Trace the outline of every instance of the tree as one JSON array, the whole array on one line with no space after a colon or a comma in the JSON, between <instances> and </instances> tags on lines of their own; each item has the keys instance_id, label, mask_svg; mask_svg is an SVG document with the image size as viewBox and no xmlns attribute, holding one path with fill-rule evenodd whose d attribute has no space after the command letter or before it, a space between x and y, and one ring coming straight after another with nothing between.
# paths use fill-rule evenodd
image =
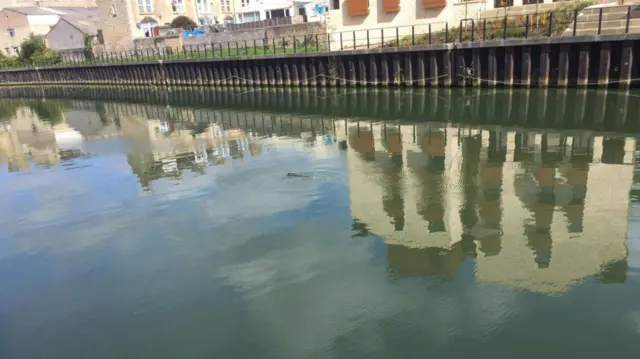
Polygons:
<instances>
[{"instance_id":1,"label":"tree","mask_svg":"<svg viewBox=\"0 0 640 359\"><path fill-rule=\"evenodd\" d=\"M23 41L20 46L21 49L19 55L20 60L24 62L30 62L32 57L37 53L42 53L47 49L44 39L40 36L36 36L32 33L28 38Z\"/></svg>"},{"instance_id":2,"label":"tree","mask_svg":"<svg viewBox=\"0 0 640 359\"><path fill-rule=\"evenodd\" d=\"M175 18L174 18L170 25L174 28L180 28L188 30L190 30L197 27L198 25L193 20L186 16L179 16Z\"/></svg>"},{"instance_id":3,"label":"tree","mask_svg":"<svg viewBox=\"0 0 640 359\"><path fill-rule=\"evenodd\" d=\"M44 65L49 64L54 64L60 62L61 58L59 53L51 49L47 48L45 41L42 37L31 34L28 38L23 41L20 46L21 50L19 56L20 63L29 64L40 64Z\"/></svg>"},{"instance_id":4,"label":"tree","mask_svg":"<svg viewBox=\"0 0 640 359\"><path fill-rule=\"evenodd\" d=\"M84 34L84 47L83 51L85 58L85 59L90 61L94 60L93 45L93 36Z\"/></svg>"}]
</instances>

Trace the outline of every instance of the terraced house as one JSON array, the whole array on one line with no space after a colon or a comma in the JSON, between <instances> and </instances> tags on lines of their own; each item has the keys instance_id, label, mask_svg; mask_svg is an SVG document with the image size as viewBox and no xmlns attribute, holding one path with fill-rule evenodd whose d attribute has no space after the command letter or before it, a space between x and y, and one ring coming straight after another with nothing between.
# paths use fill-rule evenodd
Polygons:
<instances>
[{"instance_id":1,"label":"terraced house","mask_svg":"<svg viewBox=\"0 0 640 359\"><path fill-rule=\"evenodd\" d=\"M476 25L485 18L490 19L497 19L502 18L506 15L519 15L539 13L569 6L582 1L530 0L416 0L331 0L330 12L327 17L327 31L333 33L332 44L342 43L342 47L364 46L367 41L371 43L380 43L397 36L407 36L413 33L421 35L426 34L430 31L442 31L447 23L449 27L458 27L461 21L470 26L471 22L475 21ZM623 5L632 5L638 0L617 1L595 0L590 2L597 6L613 7ZM619 17L623 18L627 10L620 8ZM597 22L593 22L593 26L597 27Z\"/></svg>"},{"instance_id":2,"label":"terraced house","mask_svg":"<svg viewBox=\"0 0 640 359\"><path fill-rule=\"evenodd\" d=\"M207 25L216 23L216 14L220 13L220 1L224 2L224 0L97 0L98 5L105 49L111 51L132 48L133 40L139 38L161 36L161 28L171 23L173 19L179 16L186 16L193 20L201 25ZM231 13L231 9L224 7L225 12Z\"/></svg>"},{"instance_id":3,"label":"terraced house","mask_svg":"<svg viewBox=\"0 0 640 359\"><path fill-rule=\"evenodd\" d=\"M98 0L105 51L120 51L133 48L133 39L165 35L162 31L175 17L183 15L195 20L200 26L234 24L226 30L232 31L310 22L322 22L331 38L330 50L359 48L368 44L377 44L409 36L426 36L431 32L440 32L447 28L478 25L485 19L497 21L507 16L541 13L574 6L577 2L583 2L581 8L587 5L584 0L566 1L541 0L368 0ZM597 15L600 7L610 8L603 18L602 33L616 33L626 28L621 22L626 18L629 4L633 10L629 27L631 31L640 30L640 18L640 12L636 11L635 0L591 0L589 5L596 8L581 11L577 29L578 34L588 34L598 27ZM573 16L567 16L566 28L572 28ZM178 42L163 46L181 46Z\"/></svg>"}]
</instances>

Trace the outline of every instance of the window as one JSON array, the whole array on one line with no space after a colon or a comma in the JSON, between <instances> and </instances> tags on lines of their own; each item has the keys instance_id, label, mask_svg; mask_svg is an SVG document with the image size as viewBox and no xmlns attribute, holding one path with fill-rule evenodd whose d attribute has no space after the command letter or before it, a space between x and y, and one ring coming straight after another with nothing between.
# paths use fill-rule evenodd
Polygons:
<instances>
[{"instance_id":1,"label":"window","mask_svg":"<svg viewBox=\"0 0 640 359\"><path fill-rule=\"evenodd\" d=\"M173 13L184 13L185 11L185 7L184 0L172 0L172 7Z\"/></svg>"},{"instance_id":2,"label":"window","mask_svg":"<svg viewBox=\"0 0 640 359\"><path fill-rule=\"evenodd\" d=\"M10 37L14 37L15 35L15 30L13 28L9 28L8 31L8 33Z\"/></svg>"},{"instance_id":3,"label":"window","mask_svg":"<svg viewBox=\"0 0 640 359\"><path fill-rule=\"evenodd\" d=\"M514 5L514 1L512 0L494 0L494 6L495 8L504 7L510 7Z\"/></svg>"},{"instance_id":4,"label":"window","mask_svg":"<svg viewBox=\"0 0 640 359\"><path fill-rule=\"evenodd\" d=\"M266 11L266 13L267 19L280 18L285 17L289 17L289 9L273 9L275 10L270 10Z\"/></svg>"},{"instance_id":5,"label":"window","mask_svg":"<svg viewBox=\"0 0 640 359\"><path fill-rule=\"evenodd\" d=\"M331 0L332 7L330 8L335 9L340 9L340 0Z\"/></svg>"},{"instance_id":6,"label":"window","mask_svg":"<svg viewBox=\"0 0 640 359\"><path fill-rule=\"evenodd\" d=\"M246 13L238 13L238 22L241 23L246 23L258 21L260 20L259 12L250 12Z\"/></svg>"},{"instance_id":7,"label":"window","mask_svg":"<svg viewBox=\"0 0 640 359\"><path fill-rule=\"evenodd\" d=\"M209 13L210 11L210 5L209 0L196 0L197 8L198 13Z\"/></svg>"},{"instance_id":8,"label":"window","mask_svg":"<svg viewBox=\"0 0 640 359\"><path fill-rule=\"evenodd\" d=\"M12 51L14 56L18 56L20 54L20 50L19 47L14 47L16 46L12 47Z\"/></svg>"},{"instance_id":9,"label":"window","mask_svg":"<svg viewBox=\"0 0 640 359\"><path fill-rule=\"evenodd\" d=\"M226 13L230 13L231 11L231 0L221 0L221 12Z\"/></svg>"},{"instance_id":10,"label":"window","mask_svg":"<svg viewBox=\"0 0 640 359\"><path fill-rule=\"evenodd\" d=\"M198 20L200 25L203 26L210 26L215 24L218 22L214 19L216 18L206 17L199 17Z\"/></svg>"},{"instance_id":11,"label":"window","mask_svg":"<svg viewBox=\"0 0 640 359\"><path fill-rule=\"evenodd\" d=\"M157 27L157 23L151 22L145 22L140 24L140 27L145 37L151 37L155 36L155 28Z\"/></svg>"},{"instance_id":12,"label":"window","mask_svg":"<svg viewBox=\"0 0 640 359\"><path fill-rule=\"evenodd\" d=\"M152 13L153 9L152 8L152 0L136 0L138 1L138 5L139 13Z\"/></svg>"},{"instance_id":13,"label":"window","mask_svg":"<svg viewBox=\"0 0 640 359\"><path fill-rule=\"evenodd\" d=\"M250 0L241 0L241 7L245 7L250 5Z\"/></svg>"}]
</instances>

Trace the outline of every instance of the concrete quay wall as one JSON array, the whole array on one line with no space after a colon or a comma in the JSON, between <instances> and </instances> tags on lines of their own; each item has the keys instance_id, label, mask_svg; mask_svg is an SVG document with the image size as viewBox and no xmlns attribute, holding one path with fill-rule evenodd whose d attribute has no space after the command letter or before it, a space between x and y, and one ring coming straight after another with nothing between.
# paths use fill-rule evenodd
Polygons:
<instances>
[{"instance_id":1,"label":"concrete quay wall","mask_svg":"<svg viewBox=\"0 0 640 359\"><path fill-rule=\"evenodd\" d=\"M639 83L640 67L633 59L640 56L640 35L614 35L506 40L493 40L481 42L327 52L244 57L97 64L77 66L19 69L0 71L0 85L49 84L105 85L202 86L222 87L231 86L360 86L364 87L393 86L421 87L428 86L504 86L508 87L553 86L605 86L627 87Z\"/></svg>"}]
</instances>

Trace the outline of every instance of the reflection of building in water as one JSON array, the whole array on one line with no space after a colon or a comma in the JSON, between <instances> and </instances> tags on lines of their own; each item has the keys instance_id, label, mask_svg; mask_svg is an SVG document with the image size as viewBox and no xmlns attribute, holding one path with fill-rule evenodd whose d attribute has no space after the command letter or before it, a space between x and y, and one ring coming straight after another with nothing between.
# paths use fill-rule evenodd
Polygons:
<instances>
[{"instance_id":1,"label":"reflection of building in water","mask_svg":"<svg viewBox=\"0 0 640 359\"><path fill-rule=\"evenodd\" d=\"M9 172L30 170L30 160L39 165L46 166L55 165L63 161L82 156L82 136L68 125L64 116L60 123L52 124L42 120L32 111L27 107L20 107L8 122L3 123L0 127L0 165L7 164Z\"/></svg>"},{"instance_id":2,"label":"reflection of building in water","mask_svg":"<svg viewBox=\"0 0 640 359\"><path fill-rule=\"evenodd\" d=\"M634 139L601 137L587 132L568 135L554 133L510 132L499 129L475 130L426 125L388 125L368 122L351 122L337 121L338 133L345 134L350 148L348 152L352 215L357 224L384 238L388 245L388 265L398 275L452 275L466 257L476 257L476 279L482 282L500 283L548 293L563 291L588 276L597 276L602 283L624 281L626 270L626 236L629 189L633 178Z\"/></svg>"},{"instance_id":3,"label":"reflection of building in water","mask_svg":"<svg viewBox=\"0 0 640 359\"><path fill-rule=\"evenodd\" d=\"M333 122L322 120L317 121L290 116L281 116L256 112L240 112L205 109L186 109L155 106L135 106L112 104L105 104L104 112L106 116L117 120L122 130L122 135L129 140L133 147L128 156L128 161L134 172L139 178L144 189L148 189L152 181L163 177L181 178L184 169L196 172L204 172L208 164L216 165L226 163L231 160L242 160L248 156L259 156L264 150L264 142L256 138L278 136L268 141L269 146L276 147L280 144L292 145L291 139L302 139L301 143L312 144L323 134L332 132ZM322 146L309 146L315 150Z\"/></svg>"},{"instance_id":4,"label":"reflection of building in water","mask_svg":"<svg viewBox=\"0 0 640 359\"><path fill-rule=\"evenodd\" d=\"M128 160L134 172L140 179L143 188L148 189L152 181L162 177L179 178L183 170L187 169L200 173L204 172L208 163L215 164L223 164L227 158L243 158L246 151L252 155L258 155L261 151L259 143L251 145L248 136L241 130L223 130L218 124L205 122L172 122L166 119L149 119L140 115L128 114L119 116L123 135L130 140L133 146L131 152L128 156Z\"/></svg>"}]
</instances>

